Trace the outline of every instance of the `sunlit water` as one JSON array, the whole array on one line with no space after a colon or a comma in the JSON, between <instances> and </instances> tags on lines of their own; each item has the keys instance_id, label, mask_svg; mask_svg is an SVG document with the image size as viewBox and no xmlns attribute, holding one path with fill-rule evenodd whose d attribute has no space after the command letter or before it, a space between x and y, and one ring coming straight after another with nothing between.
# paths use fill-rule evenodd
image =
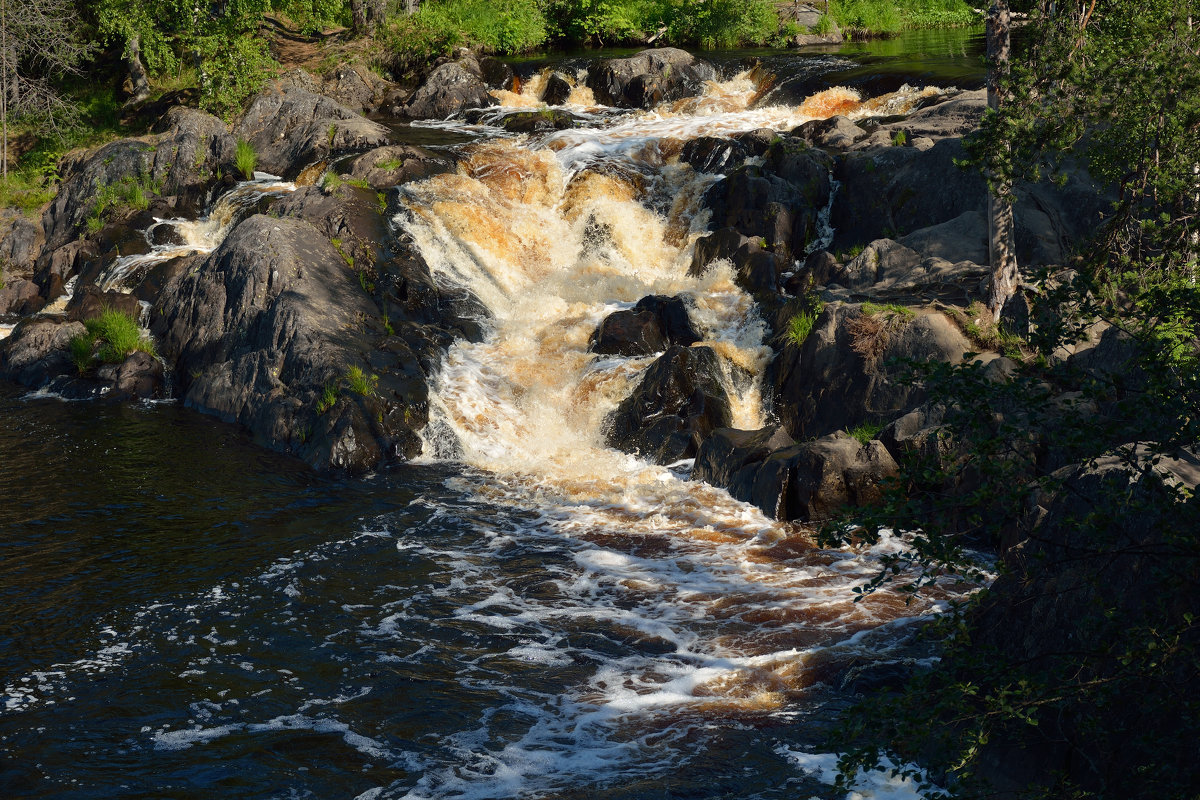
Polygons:
<instances>
[{"instance_id":1,"label":"sunlit water","mask_svg":"<svg viewBox=\"0 0 1200 800\"><path fill-rule=\"evenodd\" d=\"M848 664L912 655L909 632L959 590L952 586L913 606L886 592L854 604L852 592L899 543L887 538L872 551L821 551L802 528L776 523L718 490L687 480L686 465L662 468L603 447L604 420L652 359L594 358L587 339L604 315L651 293L685 295L703 342L721 355L738 425L762 425L763 321L720 263L699 279L686 275L693 244L705 225L698 198L717 176L697 174L674 159L685 139L872 109L853 93L836 89L800 107L749 109L754 79L740 74L697 99L650 112L598 119L594 129L468 145L458 172L402 189L396 224L410 234L441 282L471 289L490 312L484 341L454 345L434 383L432 422L420 465L354 482L315 477L288 459L261 452L232 430L169 405L129 408L63 403L6 389L0 396L0 517L4 555L0 565L0 795L13 797L546 798L794 798L828 794L830 756L819 753L823 733L846 699L841 684ZM862 796L906 796L908 785L875 775ZM878 103L907 103L921 91L907 89Z\"/></svg>"}]
</instances>

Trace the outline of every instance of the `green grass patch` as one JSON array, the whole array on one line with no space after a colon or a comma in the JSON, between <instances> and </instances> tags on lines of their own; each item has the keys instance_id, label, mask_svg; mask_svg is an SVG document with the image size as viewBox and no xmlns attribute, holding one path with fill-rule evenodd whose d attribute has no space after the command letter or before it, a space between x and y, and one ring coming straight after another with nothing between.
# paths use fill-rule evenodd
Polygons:
<instances>
[{"instance_id":1,"label":"green grass patch","mask_svg":"<svg viewBox=\"0 0 1200 800\"><path fill-rule=\"evenodd\" d=\"M375 392L375 388L379 380L377 375L367 375L360 366L355 365L348 368L343 377L348 390L363 396L372 396Z\"/></svg>"},{"instance_id":2,"label":"green grass patch","mask_svg":"<svg viewBox=\"0 0 1200 800\"><path fill-rule=\"evenodd\" d=\"M848 431L849 435L857 440L863 445L865 445L877 437L884 427L883 423L877 422L865 422Z\"/></svg>"},{"instance_id":3,"label":"green grass patch","mask_svg":"<svg viewBox=\"0 0 1200 800\"><path fill-rule=\"evenodd\" d=\"M106 363L120 363L131 353L139 350L154 356L157 355L153 340L142 335L136 321L129 314L108 308L98 317L84 322L87 333L87 350L89 361L96 342L100 345L98 356L100 360ZM75 337L70 344L71 357L78 368L80 361L76 357L82 357L83 345L77 345L74 341L85 337Z\"/></svg>"},{"instance_id":4,"label":"green grass patch","mask_svg":"<svg viewBox=\"0 0 1200 800\"><path fill-rule=\"evenodd\" d=\"M236 146L235 162L238 169L246 180L252 180L257 163L257 155L252 144L244 139L238 139Z\"/></svg>"},{"instance_id":5,"label":"green grass patch","mask_svg":"<svg viewBox=\"0 0 1200 800\"><path fill-rule=\"evenodd\" d=\"M373 189L370 183L364 179L358 178L346 178L343 183L357 188L369 190Z\"/></svg>"},{"instance_id":6,"label":"green grass patch","mask_svg":"<svg viewBox=\"0 0 1200 800\"><path fill-rule=\"evenodd\" d=\"M318 414L323 414L330 410L336 403L339 396L338 388L332 384L326 384L323 389L316 406Z\"/></svg>"},{"instance_id":7,"label":"green grass patch","mask_svg":"<svg viewBox=\"0 0 1200 800\"><path fill-rule=\"evenodd\" d=\"M816 320L816 314L809 312L799 312L789 319L785 336L787 341L798 347L802 345L811 332Z\"/></svg>"},{"instance_id":8,"label":"green grass patch","mask_svg":"<svg viewBox=\"0 0 1200 800\"><path fill-rule=\"evenodd\" d=\"M88 234L94 234L102 230L106 222L114 216L125 214L132 210L141 211L148 208L150 197L159 193L162 182L143 172L136 178L127 176L112 184L98 185L85 224Z\"/></svg>"},{"instance_id":9,"label":"green grass patch","mask_svg":"<svg viewBox=\"0 0 1200 800\"><path fill-rule=\"evenodd\" d=\"M892 144L895 146L904 146L908 143L907 133L903 130L897 130L892 137Z\"/></svg>"},{"instance_id":10,"label":"green grass patch","mask_svg":"<svg viewBox=\"0 0 1200 800\"><path fill-rule=\"evenodd\" d=\"M873 35L895 33L902 30L962 26L976 24L982 20L964 0L840 0L830 5L830 13L841 28L852 34L861 35Z\"/></svg>"},{"instance_id":11,"label":"green grass patch","mask_svg":"<svg viewBox=\"0 0 1200 800\"><path fill-rule=\"evenodd\" d=\"M344 182L338 175L331 171L324 174L321 183L322 189L331 194L341 188Z\"/></svg>"},{"instance_id":12,"label":"green grass patch","mask_svg":"<svg viewBox=\"0 0 1200 800\"><path fill-rule=\"evenodd\" d=\"M34 216L56 195L56 188L42 176L32 171L10 172L6 178L0 178L0 206L18 209L27 216Z\"/></svg>"},{"instance_id":13,"label":"green grass patch","mask_svg":"<svg viewBox=\"0 0 1200 800\"><path fill-rule=\"evenodd\" d=\"M916 313L910 308L896 304L878 304L871 302L864 302L861 307L861 311L864 315L871 316L883 314L897 317L906 321L913 319Z\"/></svg>"},{"instance_id":14,"label":"green grass patch","mask_svg":"<svg viewBox=\"0 0 1200 800\"><path fill-rule=\"evenodd\" d=\"M387 158L376 163L375 166L379 169L390 172L400 168L403 164L405 160L398 158Z\"/></svg>"}]
</instances>

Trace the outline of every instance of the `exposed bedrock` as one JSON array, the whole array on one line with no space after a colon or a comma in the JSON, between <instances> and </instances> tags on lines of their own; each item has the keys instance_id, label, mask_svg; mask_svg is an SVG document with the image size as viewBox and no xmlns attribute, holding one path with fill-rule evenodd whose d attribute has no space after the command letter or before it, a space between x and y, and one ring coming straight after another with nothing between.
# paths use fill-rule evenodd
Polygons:
<instances>
[{"instance_id":1,"label":"exposed bedrock","mask_svg":"<svg viewBox=\"0 0 1200 800\"><path fill-rule=\"evenodd\" d=\"M729 426L732 418L729 400L721 379L722 366L716 353L708 346L687 347L676 345L671 347L649 367L634 392L620 404L610 419L607 440L609 445L660 464L668 464L694 456L701 441L716 428Z\"/></svg>"},{"instance_id":2,"label":"exposed bedrock","mask_svg":"<svg viewBox=\"0 0 1200 800\"><path fill-rule=\"evenodd\" d=\"M702 339L692 324L683 298L653 295L641 299L632 309L614 312L604 319L592 337L591 351L601 355L643 356L661 352L671 345L690 346Z\"/></svg>"},{"instance_id":3,"label":"exposed bedrock","mask_svg":"<svg viewBox=\"0 0 1200 800\"><path fill-rule=\"evenodd\" d=\"M444 119L464 110L496 105L497 101L490 93L481 64L474 56L467 54L455 61L444 63L434 69L399 110L406 116L416 119Z\"/></svg>"}]
</instances>

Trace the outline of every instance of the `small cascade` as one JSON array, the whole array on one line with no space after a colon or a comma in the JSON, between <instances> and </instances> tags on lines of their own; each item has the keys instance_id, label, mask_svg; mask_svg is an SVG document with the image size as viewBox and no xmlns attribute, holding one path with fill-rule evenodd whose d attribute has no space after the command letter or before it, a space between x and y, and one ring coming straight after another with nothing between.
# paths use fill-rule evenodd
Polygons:
<instances>
[{"instance_id":1,"label":"small cascade","mask_svg":"<svg viewBox=\"0 0 1200 800\"><path fill-rule=\"evenodd\" d=\"M175 258L214 251L233 227L264 199L279 197L296 190L295 184L270 174L256 172L253 179L241 182L218 199L204 216L198 220L178 219L156 219L143 233L149 250L144 253L120 257L113 262L97 281L97 286L104 291L131 291L150 268L155 265Z\"/></svg>"}]
</instances>

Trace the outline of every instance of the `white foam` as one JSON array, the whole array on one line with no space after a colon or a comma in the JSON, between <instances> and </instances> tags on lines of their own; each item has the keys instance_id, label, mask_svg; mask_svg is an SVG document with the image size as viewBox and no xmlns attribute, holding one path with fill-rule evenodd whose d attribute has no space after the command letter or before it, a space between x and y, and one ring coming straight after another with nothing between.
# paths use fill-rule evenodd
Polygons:
<instances>
[{"instance_id":1,"label":"white foam","mask_svg":"<svg viewBox=\"0 0 1200 800\"><path fill-rule=\"evenodd\" d=\"M919 768L911 764L899 766L886 757L882 759L883 770L858 770L844 800L922 800L931 792L936 793L944 791L929 783ZM837 764L839 755L831 753L812 753L780 746L777 751L802 772L826 784L834 785L838 774ZM908 773L915 773L915 777Z\"/></svg>"}]
</instances>

